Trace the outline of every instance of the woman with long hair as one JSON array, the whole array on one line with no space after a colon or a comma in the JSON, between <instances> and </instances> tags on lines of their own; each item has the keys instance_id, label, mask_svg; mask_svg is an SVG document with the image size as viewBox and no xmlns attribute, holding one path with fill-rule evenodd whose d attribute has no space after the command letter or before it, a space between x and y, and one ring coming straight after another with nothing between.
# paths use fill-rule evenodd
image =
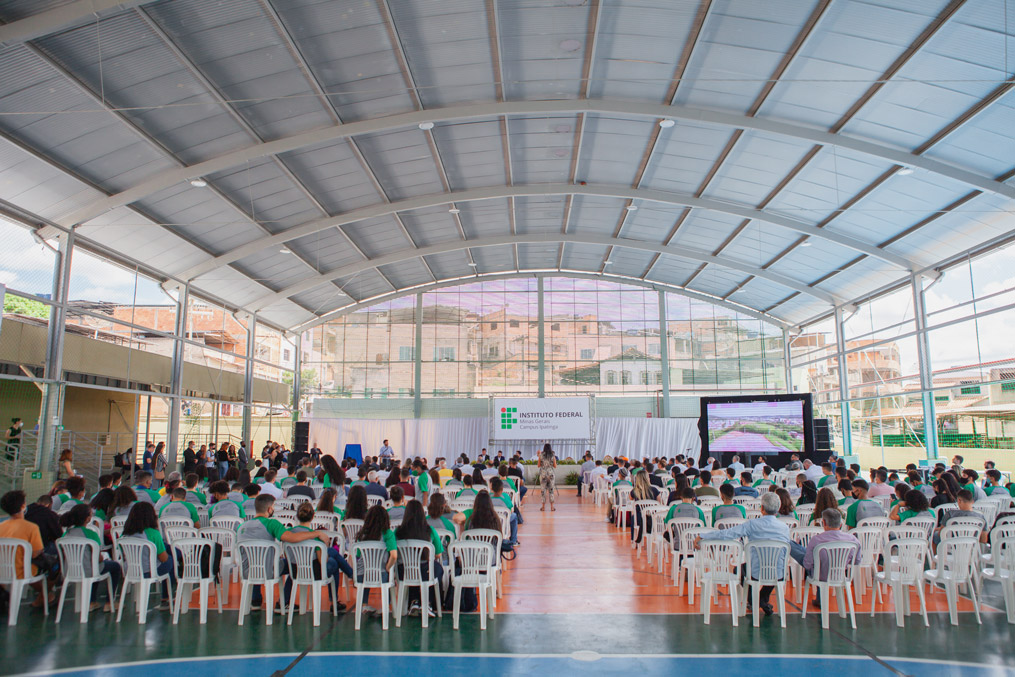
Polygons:
<instances>
[{"instance_id":1,"label":"woman with long hair","mask_svg":"<svg viewBox=\"0 0 1015 677\"><path fill-rule=\"evenodd\" d=\"M345 515L342 519L365 519L369 508L369 504L365 487L361 486L351 487L345 506Z\"/></svg>"},{"instance_id":2,"label":"woman with long hair","mask_svg":"<svg viewBox=\"0 0 1015 677\"><path fill-rule=\"evenodd\" d=\"M68 448L61 451L59 459L59 468L58 477L65 479L76 476L73 467L73 454L72 450Z\"/></svg>"},{"instance_id":3,"label":"woman with long hair","mask_svg":"<svg viewBox=\"0 0 1015 677\"><path fill-rule=\"evenodd\" d=\"M433 569L435 578L438 582L437 589L431 587L429 605L427 612L430 617L434 616L433 609L442 597L439 587L443 576L443 568L440 562L440 557L443 552L443 543L435 530L428 522L421 502L413 500L406 505L401 524L395 531L396 540L418 540L431 542L434 549ZM413 615L420 610L419 588L410 588L409 593L409 614ZM421 564L421 574L423 580L429 580L429 565L424 560Z\"/></svg>"},{"instance_id":4,"label":"woman with long hair","mask_svg":"<svg viewBox=\"0 0 1015 677\"><path fill-rule=\"evenodd\" d=\"M949 472L944 472L938 479L933 482L933 487L936 494L930 503L931 507L937 507L944 504L955 503L959 488L957 482Z\"/></svg>"},{"instance_id":5,"label":"woman with long hair","mask_svg":"<svg viewBox=\"0 0 1015 677\"><path fill-rule=\"evenodd\" d=\"M448 504L445 496L441 493L434 493L430 497L427 509L427 521L430 526L436 529L445 529L453 533L457 533L456 525L459 526L465 522L465 516L461 513L455 513Z\"/></svg>"},{"instance_id":6,"label":"woman with long hair","mask_svg":"<svg viewBox=\"0 0 1015 677\"><path fill-rule=\"evenodd\" d=\"M930 504L925 494L917 489L910 489L904 496L892 509L889 515L890 519L898 521L901 524L914 517L930 517L936 519L936 514L930 510Z\"/></svg>"},{"instance_id":7,"label":"woman with long hair","mask_svg":"<svg viewBox=\"0 0 1015 677\"><path fill-rule=\"evenodd\" d=\"M557 460L550 444L546 443L543 448L538 460L538 465L541 488L542 502L541 511L545 511L546 501L550 500L551 511L555 511L556 488L555 481L555 470L557 466Z\"/></svg>"},{"instance_id":8,"label":"woman with long hair","mask_svg":"<svg viewBox=\"0 0 1015 677\"><path fill-rule=\"evenodd\" d=\"M380 505L375 505L369 509L364 520L364 524L357 536L356 542L375 542L379 541L383 543L388 553L388 558L385 563L382 578L385 582L389 580L390 573L397 561L397 551L396 538L394 532L390 527L390 521L387 511ZM354 546L353 550L356 560L356 574L357 580L362 581L363 572L362 565L359 561L359 552ZM370 589L367 589L364 601L365 606L369 601Z\"/></svg>"},{"instance_id":9,"label":"woman with long hair","mask_svg":"<svg viewBox=\"0 0 1015 677\"><path fill-rule=\"evenodd\" d=\"M152 460L153 482L153 487L160 487L164 484L168 462L165 451L165 443L160 441L156 446Z\"/></svg>"},{"instance_id":10,"label":"woman with long hair","mask_svg":"<svg viewBox=\"0 0 1015 677\"><path fill-rule=\"evenodd\" d=\"M321 457L321 465L324 475L322 483L324 488L334 487L340 491L345 491L345 473L341 468L333 456L326 455Z\"/></svg>"},{"instance_id":11,"label":"woman with long hair","mask_svg":"<svg viewBox=\"0 0 1015 677\"><path fill-rule=\"evenodd\" d=\"M807 525L817 525L825 509L834 509L842 514L835 496L829 488L824 487L817 491L813 512Z\"/></svg>"},{"instance_id":12,"label":"woman with long hair","mask_svg":"<svg viewBox=\"0 0 1015 677\"><path fill-rule=\"evenodd\" d=\"M91 527L90 523L93 513L92 508L85 504L78 504L59 517L60 526L67 530L62 538L85 538L94 542L99 549L103 547L103 535L94 531ZM121 565L109 558L103 562L100 558L99 575L110 574L114 598L119 587L122 575ZM92 599L97 601L101 590L107 588L98 581L92 588ZM92 557L85 557L84 561L85 575L90 576L95 575L91 570ZM93 611L103 607L102 602L94 601L89 609ZM109 599L102 610L110 612L113 599Z\"/></svg>"},{"instance_id":13,"label":"woman with long hair","mask_svg":"<svg viewBox=\"0 0 1015 677\"><path fill-rule=\"evenodd\" d=\"M158 576L169 574L171 582L175 585L174 558L170 557L158 528L158 521L153 504L140 502L134 504L131 508L124 527L123 538L135 538L146 539L154 545L156 550L157 570ZM166 610L170 609L169 596L169 587L165 581L162 587L162 602L157 609Z\"/></svg>"},{"instance_id":14,"label":"woman with long hair","mask_svg":"<svg viewBox=\"0 0 1015 677\"><path fill-rule=\"evenodd\" d=\"M138 502L137 495L131 487L122 485L115 490L114 494L107 513L107 520L111 520L114 517L121 516L127 516L130 512L133 506Z\"/></svg>"},{"instance_id":15,"label":"woman with long hair","mask_svg":"<svg viewBox=\"0 0 1015 677\"><path fill-rule=\"evenodd\" d=\"M501 522L499 517L494 509L490 494L485 491L481 491L476 497L471 511L467 510L464 514L466 515L465 530L476 529L489 529L501 532Z\"/></svg>"},{"instance_id":16,"label":"woman with long hair","mask_svg":"<svg viewBox=\"0 0 1015 677\"><path fill-rule=\"evenodd\" d=\"M655 486L651 485L649 474L644 468L634 474L634 488L631 495L633 501L644 500L656 500L658 496L659 490ZM630 527L632 540L635 540L636 528L640 527L644 524L644 528L637 531L638 535L636 542L640 542L643 533L651 533L651 523L643 517L641 509L636 509L635 519L631 521Z\"/></svg>"},{"instance_id":17,"label":"woman with long hair","mask_svg":"<svg viewBox=\"0 0 1015 677\"><path fill-rule=\"evenodd\" d=\"M792 498L786 489L772 485L772 488L780 500L780 507L777 515L786 516L790 516L799 520Z\"/></svg>"},{"instance_id":18,"label":"woman with long hair","mask_svg":"<svg viewBox=\"0 0 1015 677\"><path fill-rule=\"evenodd\" d=\"M800 486L801 493L796 505L803 505L815 503L817 498L817 489L814 482L810 480L804 480Z\"/></svg>"},{"instance_id":19,"label":"woman with long hair","mask_svg":"<svg viewBox=\"0 0 1015 677\"><path fill-rule=\"evenodd\" d=\"M325 541L325 548L327 559L325 567L326 575L334 580L335 590L340 589L340 571L349 577L353 576L352 568L336 547L331 547ZM316 514L312 503L306 501L298 506L296 513L298 524L289 530L295 533L304 533L317 530L311 525ZM291 581L287 581L285 592L286 599L291 599ZM341 611L346 610L346 605L335 599L336 610ZM315 562L314 573L319 576L319 570Z\"/></svg>"},{"instance_id":20,"label":"woman with long hair","mask_svg":"<svg viewBox=\"0 0 1015 677\"><path fill-rule=\"evenodd\" d=\"M478 489L478 487L483 486L487 486L487 482L485 477L483 475L481 469L475 468L472 475L473 483L473 487Z\"/></svg>"}]
</instances>

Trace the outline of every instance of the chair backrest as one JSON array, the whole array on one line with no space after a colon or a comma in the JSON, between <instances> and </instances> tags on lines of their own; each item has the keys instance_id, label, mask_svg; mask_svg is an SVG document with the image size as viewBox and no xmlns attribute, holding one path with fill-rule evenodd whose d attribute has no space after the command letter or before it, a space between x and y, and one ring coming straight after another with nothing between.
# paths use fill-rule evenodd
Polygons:
<instances>
[{"instance_id":1,"label":"chair backrest","mask_svg":"<svg viewBox=\"0 0 1015 677\"><path fill-rule=\"evenodd\" d=\"M983 515L986 521L988 530L992 526L1000 509L1000 505L997 501L985 500L974 502L973 509Z\"/></svg>"},{"instance_id":2,"label":"chair backrest","mask_svg":"<svg viewBox=\"0 0 1015 677\"><path fill-rule=\"evenodd\" d=\"M683 535L688 529L699 528L704 528L704 524L697 518L679 517L670 519L666 524L668 531L669 529L671 546L675 549L681 548Z\"/></svg>"},{"instance_id":3,"label":"chair backrest","mask_svg":"<svg viewBox=\"0 0 1015 677\"><path fill-rule=\"evenodd\" d=\"M809 542L812 537L823 532L823 528L819 527L799 527L790 530L790 539L806 548Z\"/></svg>"},{"instance_id":4,"label":"chair backrest","mask_svg":"<svg viewBox=\"0 0 1015 677\"><path fill-rule=\"evenodd\" d=\"M991 535L990 541L991 545L991 551L995 572L1000 571L1007 571L1009 576L1015 576L1015 532L1002 531L1001 528L995 528Z\"/></svg>"},{"instance_id":5,"label":"chair backrest","mask_svg":"<svg viewBox=\"0 0 1015 677\"><path fill-rule=\"evenodd\" d=\"M175 545L176 540L182 538L196 538L198 535L198 530L192 526L166 526L162 528L164 543L167 545Z\"/></svg>"},{"instance_id":6,"label":"chair backrest","mask_svg":"<svg viewBox=\"0 0 1015 677\"><path fill-rule=\"evenodd\" d=\"M797 506L795 510L801 524L807 524L811 516L814 512L814 504L804 504L806 505Z\"/></svg>"},{"instance_id":7,"label":"chair backrest","mask_svg":"<svg viewBox=\"0 0 1015 677\"><path fill-rule=\"evenodd\" d=\"M946 503L938 505L936 508L933 508L939 516L950 511L954 510L958 510L958 504L953 502L954 503Z\"/></svg>"},{"instance_id":8,"label":"chair backrest","mask_svg":"<svg viewBox=\"0 0 1015 677\"><path fill-rule=\"evenodd\" d=\"M500 563L500 556L502 540L502 534L494 530L484 529L468 529L462 533L462 540L469 541L482 541L490 544L493 549L494 556L488 565L499 569Z\"/></svg>"},{"instance_id":9,"label":"chair backrest","mask_svg":"<svg viewBox=\"0 0 1015 677\"><path fill-rule=\"evenodd\" d=\"M743 559L743 547L739 540L729 541L709 540L701 542L700 546L702 571L705 577L721 580L735 580L737 574L735 573Z\"/></svg>"},{"instance_id":10,"label":"chair backrest","mask_svg":"<svg viewBox=\"0 0 1015 677\"><path fill-rule=\"evenodd\" d=\"M954 518L941 530L940 535L942 540L959 537L974 538L978 539L982 531L982 526L978 520L966 521L962 521L961 518Z\"/></svg>"},{"instance_id":11,"label":"chair backrest","mask_svg":"<svg viewBox=\"0 0 1015 677\"><path fill-rule=\"evenodd\" d=\"M799 527L799 521L795 517L784 515L777 516L777 520L787 525L791 529Z\"/></svg>"},{"instance_id":12,"label":"chair backrest","mask_svg":"<svg viewBox=\"0 0 1015 677\"><path fill-rule=\"evenodd\" d=\"M472 587L490 582L490 577L494 569L489 566L491 559L499 556L490 543L478 540L460 540L452 543L449 547L449 559L456 564L451 568L452 579L461 581L462 585Z\"/></svg>"},{"instance_id":13,"label":"chair backrest","mask_svg":"<svg viewBox=\"0 0 1015 677\"><path fill-rule=\"evenodd\" d=\"M813 580L826 582L831 585L844 585L852 580L857 549L856 544L845 542L831 542L817 545L813 550L814 562L814 570Z\"/></svg>"},{"instance_id":14,"label":"chair backrest","mask_svg":"<svg viewBox=\"0 0 1015 677\"><path fill-rule=\"evenodd\" d=\"M880 555L884 547L884 538L885 530L877 526L861 526L850 532L855 537L860 541L861 547L861 566L868 566L873 564L878 555Z\"/></svg>"},{"instance_id":15,"label":"chair backrest","mask_svg":"<svg viewBox=\"0 0 1015 677\"><path fill-rule=\"evenodd\" d=\"M155 545L146 538L133 535L121 537L117 541L117 547L121 554L121 558L125 580L141 580L153 577L157 569L156 558L157 551Z\"/></svg>"},{"instance_id":16,"label":"chair backrest","mask_svg":"<svg viewBox=\"0 0 1015 677\"><path fill-rule=\"evenodd\" d=\"M16 572L16 563L20 560L25 579L31 574L31 559L32 547L30 543L21 539L5 538L0 538L0 583L9 583L19 578Z\"/></svg>"},{"instance_id":17,"label":"chair backrest","mask_svg":"<svg viewBox=\"0 0 1015 677\"><path fill-rule=\"evenodd\" d=\"M936 521L933 517L912 517L905 522L905 525L922 528L924 535L924 537L929 539L936 526Z\"/></svg>"},{"instance_id":18,"label":"chair backrest","mask_svg":"<svg viewBox=\"0 0 1015 677\"><path fill-rule=\"evenodd\" d=\"M501 529L501 533L504 540L508 540L510 537L510 523L511 511L503 505L495 505L494 510L500 519Z\"/></svg>"},{"instance_id":19,"label":"chair backrest","mask_svg":"<svg viewBox=\"0 0 1015 677\"><path fill-rule=\"evenodd\" d=\"M357 585L374 586L382 585L388 557L388 550L383 541L362 541L354 543L352 550L355 560L355 570L357 578Z\"/></svg>"},{"instance_id":20,"label":"chair backrest","mask_svg":"<svg viewBox=\"0 0 1015 677\"><path fill-rule=\"evenodd\" d=\"M335 531L339 530L340 519L338 515L334 513L320 512L316 512L314 517L311 523L311 527L315 530Z\"/></svg>"},{"instance_id":21,"label":"chair backrest","mask_svg":"<svg viewBox=\"0 0 1015 677\"><path fill-rule=\"evenodd\" d=\"M199 537L203 538L218 544L222 547L223 555L228 555L235 552L237 535L235 530L228 527L214 526L209 527L204 527L199 530Z\"/></svg>"},{"instance_id":22,"label":"chair backrest","mask_svg":"<svg viewBox=\"0 0 1015 677\"><path fill-rule=\"evenodd\" d=\"M887 553L889 557L884 558L884 569L889 576L894 572L902 581L914 584L921 584L922 580L928 543L922 534L915 538L899 538L889 541L887 545Z\"/></svg>"},{"instance_id":23,"label":"chair backrest","mask_svg":"<svg viewBox=\"0 0 1015 677\"><path fill-rule=\"evenodd\" d=\"M294 583L307 583L324 579L326 575L326 569L325 564L327 560L326 546L318 540L314 539L300 542L285 544L285 553L288 564L289 576ZM318 565L316 572L314 565L315 561Z\"/></svg>"},{"instance_id":24,"label":"chair backrest","mask_svg":"<svg viewBox=\"0 0 1015 677\"><path fill-rule=\"evenodd\" d=\"M183 564L177 567L176 577L182 581L198 581L211 577L211 560L214 549L214 542L210 539L199 537L178 538L173 545L179 556L178 562Z\"/></svg>"},{"instance_id":25,"label":"chair backrest","mask_svg":"<svg viewBox=\"0 0 1015 677\"><path fill-rule=\"evenodd\" d=\"M940 576L947 571L950 577L958 581L966 581L970 579L975 561L975 554L978 553L979 541L977 537L943 537L937 547L937 570Z\"/></svg>"},{"instance_id":26,"label":"chair backrest","mask_svg":"<svg viewBox=\"0 0 1015 677\"><path fill-rule=\"evenodd\" d=\"M397 540L398 557L403 569L399 579L409 585L421 585L425 582L422 576L422 569L425 564L428 568L429 574L426 581L434 581L433 563L435 555L435 549L432 542L414 539Z\"/></svg>"},{"instance_id":27,"label":"chair backrest","mask_svg":"<svg viewBox=\"0 0 1015 677\"><path fill-rule=\"evenodd\" d=\"M681 554L694 556L696 551L694 547L694 542L697 537L710 533L712 529L701 526L689 526L681 529L679 544Z\"/></svg>"},{"instance_id":28,"label":"chair backrest","mask_svg":"<svg viewBox=\"0 0 1015 677\"><path fill-rule=\"evenodd\" d=\"M746 510L746 520L756 519L762 517L763 513L757 509L750 508Z\"/></svg>"},{"instance_id":29,"label":"chair backrest","mask_svg":"<svg viewBox=\"0 0 1015 677\"><path fill-rule=\"evenodd\" d=\"M60 562L60 569L66 581L75 581L90 578L97 575L99 568L99 556L100 548L95 542L87 538L67 536L56 540L56 544Z\"/></svg>"},{"instance_id":30,"label":"chair backrest","mask_svg":"<svg viewBox=\"0 0 1015 677\"><path fill-rule=\"evenodd\" d=\"M923 525L917 524L911 524L912 519L900 525L892 525L887 530L887 536L890 540L901 539L908 539L917 538L927 540L927 531Z\"/></svg>"},{"instance_id":31,"label":"chair backrest","mask_svg":"<svg viewBox=\"0 0 1015 677\"><path fill-rule=\"evenodd\" d=\"M630 501L633 487L625 485L620 485L622 486L613 487L613 498L615 506L626 506Z\"/></svg>"},{"instance_id":32,"label":"chair backrest","mask_svg":"<svg viewBox=\"0 0 1015 677\"><path fill-rule=\"evenodd\" d=\"M282 572L281 567L282 548L278 542L263 540L251 540L236 543L236 547L240 557L240 577L253 583L260 583L273 582L279 578Z\"/></svg>"},{"instance_id":33,"label":"chair backrest","mask_svg":"<svg viewBox=\"0 0 1015 677\"><path fill-rule=\"evenodd\" d=\"M214 527L230 529L235 533L239 528L243 524L244 520L238 517L228 516L218 516L210 518L210 525Z\"/></svg>"},{"instance_id":34,"label":"chair backrest","mask_svg":"<svg viewBox=\"0 0 1015 677\"><path fill-rule=\"evenodd\" d=\"M857 521L857 528L868 527L874 527L885 530L891 525L891 521L886 517L869 517Z\"/></svg>"},{"instance_id":35,"label":"chair backrest","mask_svg":"<svg viewBox=\"0 0 1015 677\"><path fill-rule=\"evenodd\" d=\"M341 528L348 546L351 546L356 540L359 533L363 526L364 521L359 519L348 519L341 522Z\"/></svg>"},{"instance_id":36,"label":"chair backrest","mask_svg":"<svg viewBox=\"0 0 1015 677\"><path fill-rule=\"evenodd\" d=\"M114 516L110 519L110 523L112 527L121 527L125 525L127 519L127 515L117 515L119 516Z\"/></svg>"},{"instance_id":37,"label":"chair backrest","mask_svg":"<svg viewBox=\"0 0 1015 677\"><path fill-rule=\"evenodd\" d=\"M785 580L790 547L787 542L761 539L749 541L746 548L747 578L765 583L773 583Z\"/></svg>"},{"instance_id":38,"label":"chair backrest","mask_svg":"<svg viewBox=\"0 0 1015 677\"><path fill-rule=\"evenodd\" d=\"M737 526L746 522L746 518L736 517L731 517L729 518L719 519L713 526L717 529L722 530Z\"/></svg>"},{"instance_id":39,"label":"chair backrest","mask_svg":"<svg viewBox=\"0 0 1015 677\"><path fill-rule=\"evenodd\" d=\"M604 475L599 475L594 479L593 484L593 488L595 492L600 493L606 493L609 489L609 483L608 478Z\"/></svg>"},{"instance_id":40,"label":"chair backrest","mask_svg":"<svg viewBox=\"0 0 1015 677\"><path fill-rule=\"evenodd\" d=\"M373 507L377 505L381 505L384 501L383 497L375 495L367 494L367 500L368 508Z\"/></svg>"}]
</instances>

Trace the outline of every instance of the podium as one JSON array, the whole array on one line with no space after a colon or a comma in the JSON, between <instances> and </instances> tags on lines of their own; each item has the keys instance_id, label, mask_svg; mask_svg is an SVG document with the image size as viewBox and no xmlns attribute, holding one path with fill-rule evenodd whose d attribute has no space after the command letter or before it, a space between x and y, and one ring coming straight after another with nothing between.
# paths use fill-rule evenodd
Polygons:
<instances>
[{"instance_id":1,"label":"podium","mask_svg":"<svg viewBox=\"0 0 1015 677\"><path fill-rule=\"evenodd\" d=\"M345 458L351 458L355 460L358 467L361 464L363 460L361 444L346 444L344 452Z\"/></svg>"}]
</instances>

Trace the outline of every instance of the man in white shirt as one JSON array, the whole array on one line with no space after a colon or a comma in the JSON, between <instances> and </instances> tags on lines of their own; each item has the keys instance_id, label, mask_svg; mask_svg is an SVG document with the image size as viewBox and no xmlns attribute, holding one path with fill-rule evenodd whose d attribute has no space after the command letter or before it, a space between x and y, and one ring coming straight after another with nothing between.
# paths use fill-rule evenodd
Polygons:
<instances>
[{"instance_id":1,"label":"man in white shirt","mask_svg":"<svg viewBox=\"0 0 1015 677\"><path fill-rule=\"evenodd\" d=\"M803 462L804 473L807 479L816 483L823 476L823 472L821 466L815 464L809 459L805 459Z\"/></svg>"},{"instance_id":2,"label":"man in white shirt","mask_svg":"<svg viewBox=\"0 0 1015 677\"><path fill-rule=\"evenodd\" d=\"M385 438L379 452L381 463L386 467L394 457L394 449L389 445L389 441Z\"/></svg>"},{"instance_id":3,"label":"man in white shirt","mask_svg":"<svg viewBox=\"0 0 1015 677\"><path fill-rule=\"evenodd\" d=\"M283 462L281 466L277 471L276 482L289 477L288 466L287 462Z\"/></svg>"},{"instance_id":4,"label":"man in white shirt","mask_svg":"<svg viewBox=\"0 0 1015 677\"><path fill-rule=\"evenodd\" d=\"M591 484L594 485L595 481L599 477L605 477L607 474L607 469L602 464L602 460L596 460L594 468L590 471Z\"/></svg>"},{"instance_id":5,"label":"man in white shirt","mask_svg":"<svg viewBox=\"0 0 1015 677\"><path fill-rule=\"evenodd\" d=\"M277 479L277 472L273 469L269 469L264 476L264 483L260 485L260 493L271 495L277 499L282 497L283 493L282 490L275 486L275 482Z\"/></svg>"},{"instance_id":6,"label":"man in white shirt","mask_svg":"<svg viewBox=\"0 0 1015 677\"><path fill-rule=\"evenodd\" d=\"M702 470L706 470L711 471L715 464L715 458L709 456L706 461L700 468Z\"/></svg>"},{"instance_id":7,"label":"man in white shirt","mask_svg":"<svg viewBox=\"0 0 1015 677\"><path fill-rule=\"evenodd\" d=\"M758 457L758 461L753 468L752 475L755 477L761 477L763 473L763 470L767 463L764 456Z\"/></svg>"},{"instance_id":8,"label":"man in white shirt","mask_svg":"<svg viewBox=\"0 0 1015 677\"><path fill-rule=\"evenodd\" d=\"M745 470L745 466L740 462L740 458L738 455L734 455L731 462L728 464L727 468L731 468L735 470L736 476L738 476Z\"/></svg>"}]
</instances>

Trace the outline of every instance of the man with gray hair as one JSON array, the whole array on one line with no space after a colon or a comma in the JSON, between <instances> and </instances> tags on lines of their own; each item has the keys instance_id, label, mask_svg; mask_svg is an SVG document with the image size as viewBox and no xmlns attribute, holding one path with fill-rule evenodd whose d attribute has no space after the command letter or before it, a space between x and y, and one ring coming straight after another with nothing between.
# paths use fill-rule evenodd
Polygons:
<instances>
[{"instance_id":1,"label":"man with gray hair","mask_svg":"<svg viewBox=\"0 0 1015 677\"><path fill-rule=\"evenodd\" d=\"M811 576L814 565L814 550L818 545L836 542L849 543L855 545L855 552L854 565L861 561L861 544L854 535L841 531L842 516L838 509L827 508L821 514L824 532L811 537L801 563L808 577ZM829 566L827 556L823 554L821 558L821 580L827 580ZM819 599L815 597L814 604L819 607Z\"/></svg>"},{"instance_id":2,"label":"man with gray hair","mask_svg":"<svg viewBox=\"0 0 1015 677\"><path fill-rule=\"evenodd\" d=\"M700 541L745 539L749 545L750 541L769 540L784 542L790 545L792 557L797 549L801 554L804 548L790 539L788 526L777 518L780 505L780 500L777 494L770 492L763 495L761 501L762 517L748 520L741 524L728 529L710 532L697 538L695 542L695 548L700 547ZM761 609L767 617L773 614L773 608L768 600L775 586L763 586L760 591L759 601ZM757 551L752 551L751 571L760 571L760 564Z\"/></svg>"}]
</instances>

